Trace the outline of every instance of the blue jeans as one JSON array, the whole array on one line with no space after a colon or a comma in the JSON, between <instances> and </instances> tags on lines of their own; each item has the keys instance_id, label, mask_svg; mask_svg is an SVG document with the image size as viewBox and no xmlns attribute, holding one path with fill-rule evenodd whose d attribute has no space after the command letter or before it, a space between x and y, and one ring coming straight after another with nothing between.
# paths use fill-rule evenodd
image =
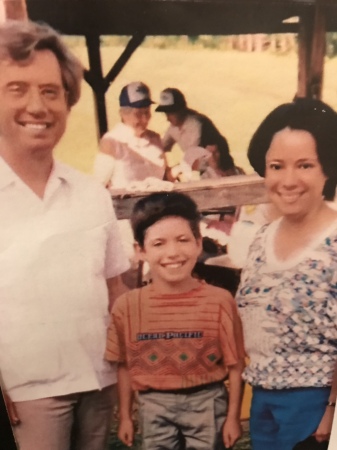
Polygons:
<instances>
[{"instance_id":1,"label":"blue jeans","mask_svg":"<svg viewBox=\"0 0 337 450\"><path fill-rule=\"evenodd\" d=\"M296 443L305 439L316 431L325 411L328 398L330 392L330 388L306 388L273 390L269 390L255 387L253 390L253 396L251 408L250 428L253 450L292 450Z\"/></svg>"}]
</instances>

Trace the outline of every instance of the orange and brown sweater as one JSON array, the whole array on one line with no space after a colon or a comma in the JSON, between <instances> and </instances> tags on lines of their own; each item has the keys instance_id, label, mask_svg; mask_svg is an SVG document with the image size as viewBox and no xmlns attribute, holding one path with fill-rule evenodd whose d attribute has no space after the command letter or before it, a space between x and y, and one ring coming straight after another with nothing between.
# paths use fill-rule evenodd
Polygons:
<instances>
[{"instance_id":1,"label":"orange and brown sweater","mask_svg":"<svg viewBox=\"0 0 337 450\"><path fill-rule=\"evenodd\" d=\"M117 299L112 311L111 322L108 331L105 359L114 362L126 363L130 374L132 389L142 391L150 389L164 390L183 389L223 380L227 373L227 367L235 364L244 358L244 350L241 324L235 303L232 297L227 291L201 282L198 287L184 294L164 295L158 294L151 285L128 292Z\"/></svg>"}]
</instances>

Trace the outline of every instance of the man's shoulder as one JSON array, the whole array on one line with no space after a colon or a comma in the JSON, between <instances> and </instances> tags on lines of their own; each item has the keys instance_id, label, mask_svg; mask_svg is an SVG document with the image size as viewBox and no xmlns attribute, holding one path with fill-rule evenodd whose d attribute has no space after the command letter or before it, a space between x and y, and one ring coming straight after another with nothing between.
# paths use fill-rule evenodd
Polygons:
<instances>
[{"instance_id":1,"label":"man's shoulder","mask_svg":"<svg viewBox=\"0 0 337 450\"><path fill-rule=\"evenodd\" d=\"M207 117L203 114L202 114L195 110L189 109L187 113L186 118L187 120L192 121L200 122Z\"/></svg>"},{"instance_id":2,"label":"man's shoulder","mask_svg":"<svg viewBox=\"0 0 337 450\"><path fill-rule=\"evenodd\" d=\"M129 126L128 126L121 122L118 122L110 129L104 134L101 140L104 141L109 141L126 142L134 137L134 133L133 129Z\"/></svg>"},{"instance_id":3,"label":"man's shoulder","mask_svg":"<svg viewBox=\"0 0 337 450\"><path fill-rule=\"evenodd\" d=\"M69 183L73 189L81 192L81 196L86 194L90 195L108 196L107 190L91 175L80 171L66 164L59 162L55 163L57 173L60 177L65 179L65 181Z\"/></svg>"},{"instance_id":4,"label":"man's shoulder","mask_svg":"<svg viewBox=\"0 0 337 450\"><path fill-rule=\"evenodd\" d=\"M144 137L148 138L149 139L160 139L160 135L156 132L152 130L146 129L146 131L144 133Z\"/></svg>"}]
</instances>

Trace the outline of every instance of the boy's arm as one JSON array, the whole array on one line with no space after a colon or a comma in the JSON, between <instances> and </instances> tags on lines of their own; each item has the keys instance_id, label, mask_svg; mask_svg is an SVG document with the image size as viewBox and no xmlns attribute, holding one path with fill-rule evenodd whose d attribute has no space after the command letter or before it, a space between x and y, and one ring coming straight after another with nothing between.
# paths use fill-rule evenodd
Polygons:
<instances>
[{"instance_id":1,"label":"boy's arm","mask_svg":"<svg viewBox=\"0 0 337 450\"><path fill-rule=\"evenodd\" d=\"M242 373L244 366L244 361L242 360L236 364L229 367L229 400L227 416L225 422L223 429L223 440L226 448L231 448L241 436L242 432L240 420L240 416L242 399L243 386L242 377Z\"/></svg>"},{"instance_id":2,"label":"boy's arm","mask_svg":"<svg viewBox=\"0 0 337 450\"><path fill-rule=\"evenodd\" d=\"M171 128L170 126L165 133L161 141L164 152L171 151L172 148L175 143L175 141L170 132Z\"/></svg>"},{"instance_id":3,"label":"boy's arm","mask_svg":"<svg viewBox=\"0 0 337 450\"><path fill-rule=\"evenodd\" d=\"M119 423L118 436L121 441L128 446L131 447L133 442L134 436L134 428L133 424L132 417L133 392L131 386L129 373L126 365L127 364L123 363L118 365L118 386L119 408Z\"/></svg>"}]
</instances>

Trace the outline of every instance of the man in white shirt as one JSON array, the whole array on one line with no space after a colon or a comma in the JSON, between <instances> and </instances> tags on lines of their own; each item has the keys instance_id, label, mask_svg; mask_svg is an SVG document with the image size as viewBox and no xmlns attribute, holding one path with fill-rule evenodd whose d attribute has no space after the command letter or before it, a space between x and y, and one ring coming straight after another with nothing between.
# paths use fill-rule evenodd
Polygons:
<instances>
[{"instance_id":1,"label":"man in white shirt","mask_svg":"<svg viewBox=\"0 0 337 450\"><path fill-rule=\"evenodd\" d=\"M113 386L116 381L115 368L103 360L108 312L108 305L121 290L119 275L129 267L121 246L114 213L109 195L95 180L53 160L53 149L64 133L69 112L80 96L80 85L83 71L80 63L67 49L56 32L47 26L26 22L10 22L0 26L0 319L0 371L15 435L21 450L69 450L71 441L76 450L104 450L109 432L112 407Z\"/></svg>"}]
</instances>

